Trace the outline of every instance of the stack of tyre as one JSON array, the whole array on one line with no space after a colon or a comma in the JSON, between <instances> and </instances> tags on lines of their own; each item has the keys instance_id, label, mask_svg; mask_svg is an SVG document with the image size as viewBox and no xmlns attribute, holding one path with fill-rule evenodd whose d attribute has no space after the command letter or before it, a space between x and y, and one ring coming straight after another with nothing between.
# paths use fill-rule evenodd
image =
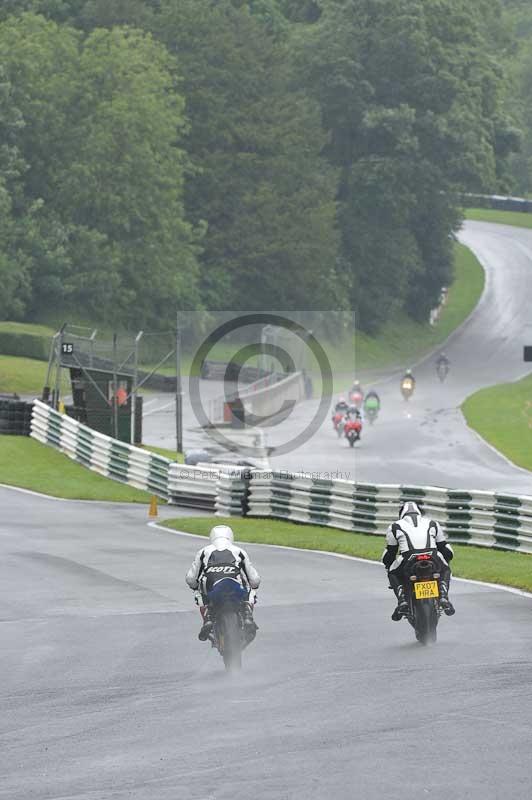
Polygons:
<instances>
[{"instance_id":1,"label":"stack of tyre","mask_svg":"<svg viewBox=\"0 0 532 800\"><path fill-rule=\"evenodd\" d=\"M10 395L0 394L0 434L11 435L30 435L32 407L32 403L21 401L17 395Z\"/></svg>"}]
</instances>

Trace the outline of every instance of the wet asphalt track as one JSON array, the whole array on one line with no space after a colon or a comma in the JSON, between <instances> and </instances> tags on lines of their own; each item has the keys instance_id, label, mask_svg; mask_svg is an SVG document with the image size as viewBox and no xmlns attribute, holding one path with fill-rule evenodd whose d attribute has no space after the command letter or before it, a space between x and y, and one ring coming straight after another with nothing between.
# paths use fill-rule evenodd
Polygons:
<instances>
[{"instance_id":1,"label":"wet asphalt track","mask_svg":"<svg viewBox=\"0 0 532 800\"><path fill-rule=\"evenodd\" d=\"M327 556L254 546L248 547L265 578L257 612L260 634L247 654L240 680L227 678L216 653L197 641L198 617L182 577L200 541L146 527L146 508L51 501L0 488L0 703L0 798L9 800L221 800L243 796L255 800L399 800L424 797L442 800L529 800L532 795L532 599L462 582L452 584L457 617L442 620L435 648L418 647L407 624L388 620L393 604L381 567ZM398 399L396 381L380 386L385 407L377 425L366 433L355 455L335 439L326 425L300 452L285 458L281 467L354 471L358 480L421 482L529 492L529 476L509 466L467 431L457 407L474 388L522 375L521 347L532 340L532 232L469 222L463 236L487 268L487 291L476 314L446 348L454 367L443 388L434 379L432 362L417 369L418 391L408 408ZM171 442L172 424L166 410L153 414L153 435ZM304 403L297 411L302 418L311 408Z\"/></svg>"},{"instance_id":2,"label":"wet asphalt track","mask_svg":"<svg viewBox=\"0 0 532 800\"><path fill-rule=\"evenodd\" d=\"M451 363L451 371L442 385L436 375L434 354L418 365L405 364L403 368L412 367L417 382L415 394L408 403L403 400L399 390L401 372L379 379L373 384L363 380L365 390L374 385L382 399L382 411L374 427L365 425L361 442L351 452L346 441L336 440L329 421L299 450L282 457L271 459L272 465L297 470L339 471L360 482L383 483L404 483L532 494L532 480L530 474L513 466L483 442L467 425L460 408L464 400L479 388L520 378L531 370L523 361L523 345L532 343L532 230L477 222L467 222L459 238L474 251L485 269L486 279L485 291L475 312L444 346ZM269 435L273 444L289 435L290 420ZM314 408L308 403L297 407L295 417L310 419ZM501 426L506 422L501 414Z\"/></svg>"},{"instance_id":3,"label":"wet asphalt track","mask_svg":"<svg viewBox=\"0 0 532 800\"><path fill-rule=\"evenodd\" d=\"M408 624L389 621L393 603L380 566L315 554L255 546L248 547L265 578L256 615L260 628L258 639L246 654L243 675L236 681L225 675L218 654L197 640L198 616L182 577L200 541L147 528L144 508L49 501L0 488L0 698L0 797L10 800L227 800L238 796L258 800L383 800L426 797L440 800L527 800L531 797L532 699L532 599L456 581L453 593L458 612L453 619L442 618L437 646L425 649L416 644Z\"/></svg>"},{"instance_id":4,"label":"wet asphalt track","mask_svg":"<svg viewBox=\"0 0 532 800\"><path fill-rule=\"evenodd\" d=\"M372 384L365 379L364 388L375 385L382 398L382 411L375 427L365 426L362 439L353 452L345 440L337 441L328 416L319 430L300 448L286 455L270 458L273 467L333 474L362 482L383 483L405 483L532 494L532 481L528 473L514 467L484 443L466 424L460 409L462 402L477 389L523 376L530 369L523 362L523 344L532 344L532 230L478 222L467 222L459 238L475 252L486 270L486 288L480 303L473 315L444 347L451 361L451 372L443 385L437 380L434 355L414 368L418 388L410 402L404 403L399 391L400 373L394 372ZM146 427L147 439L155 444L171 446L175 443L173 412L168 406L169 397L154 399ZM298 404L290 418L276 428L267 429L269 443L274 446L284 443L307 425L316 410L317 402ZM191 408L187 405L185 411L185 445L192 448L204 441ZM220 394L220 387L202 381L210 395Z\"/></svg>"}]
</instances>

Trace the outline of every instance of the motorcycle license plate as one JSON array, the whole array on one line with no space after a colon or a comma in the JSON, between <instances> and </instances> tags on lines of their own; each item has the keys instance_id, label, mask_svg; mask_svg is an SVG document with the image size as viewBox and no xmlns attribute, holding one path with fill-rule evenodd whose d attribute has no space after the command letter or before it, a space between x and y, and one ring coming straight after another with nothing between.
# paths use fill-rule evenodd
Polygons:
<instances>
[{"instance_id":1,"label":"motorcycle license plate","mask_svg":"<svg viewBox=\"0 0 532 800\"><path fill-rule=\"evenodd\" d=\"M439 598L439 589L437 580L431 580L429 581L419 581L414 584L415 596L417 600L435 598Z\"/></svg>"}]
</instances>

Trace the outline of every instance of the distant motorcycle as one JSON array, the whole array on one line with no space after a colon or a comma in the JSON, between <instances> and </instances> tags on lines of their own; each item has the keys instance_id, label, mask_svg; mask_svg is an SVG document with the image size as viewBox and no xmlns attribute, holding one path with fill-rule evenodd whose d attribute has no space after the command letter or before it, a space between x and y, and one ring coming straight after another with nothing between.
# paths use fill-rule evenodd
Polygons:
<instances>
[{"instance_id":1,"label":"distant motorcycle","mask_svg":"<svg viewBox=\"0 0 532 800\"><path fill-rule=\"evenodd\" d=\"M360 419L356 419L352 420L350 419L345 422L344 429L344 434L349 443L350 447L354 447L355 442L360 440L361 436L362 427L362 423Z\"/></svg>"},{"instance_id":2,"label":"distant motorcycle","mask_svg":"<svg viewBox=\"0 0 532 800\"><path fill-rule=\"evenodd\" d=\"M443 359L437 361L436 367L436 371L439 379L442 384L444 382L449 372L450 366L448 361Z\"/></svg>"},{"instance_id":3,"label":"distant motorcycle","mask_svg":"<svg viewBox=\"0 0 532 800\"><path fill-rule=\"evenodd\" d=\"M349 397L350 403L354 405L356 408L360 409L362 406L364 398L363 392L359 390L353 390L349 392Z\"/></svg>"},{"instance_id":4,"label":"distant motorcycle","mask_svg":"<svg viewBox=\"0 0 532 800\"><path fill-rule=\"evenodd\" d=\"M414 378L407 376L402 379L400 388L404 399L408 401L412 395L414 391L415 385Z\"/></svg>"},{"instance_id":5,"label":"distant motorcycle","mask_svg":"<svg viewBox=\"0 0 532 800\"><path fill-rule=\"evenodd\" d=\"M441 593L440 588L439 558L435 549L421 552L415 552L410 555L404 567L405 582L404 583L405 597L409 607L409 611L406 617L410 624L414 629L416 638L421 644L426 645L437 642L437 625L442 612L439 601Z\"/></svg>"},{"instance_id":6,"label":"distant motorcycle","mask_svg":"<svg viewBox=\"0 0 532 800\"><path fill-rule=\"evenodd\" d=\"M344 412L336 412L332 418L333 426L339 438L341 437L344 431L344 420L345 416Z\"/></svg>"},{"instance_id":7,"label":"distant motorcycle","mask_svg":"<svg viewBox=\"0 0 532 800\"><path fill-rule=\"evenodd\" d=\"M233 578L229 577L217 581L209 594L209 604L210 612L213 618L213 627L210 638L223 659L227 671L240 670L242 662L242 652L250 642L245 632L243 610L243 603L247 600L248 594L239 582Z\"/></svg>"},{"instance_id":8,"label":"distant motorcycle","mask_svg":"<svg viewBox=\"0 0 532 800\"><path fill-rule=\"evenodd\" d=\"M365 417L369 422L372 426L378 416L380 409L380 400L377 394L372 391L366 395L364 403L364 411Z\"/></svg>"}]
</instances>

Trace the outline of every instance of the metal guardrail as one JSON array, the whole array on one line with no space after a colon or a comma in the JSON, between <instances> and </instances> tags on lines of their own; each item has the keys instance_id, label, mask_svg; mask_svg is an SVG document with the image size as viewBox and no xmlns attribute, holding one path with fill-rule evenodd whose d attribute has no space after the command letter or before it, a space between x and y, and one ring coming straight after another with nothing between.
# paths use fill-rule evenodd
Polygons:
<instances>
[{"instance_id":1,"label":"metal guardrail","mask_svg":"<svg viewBox=\"0 0 532 800\"><path fill-rule=\"evenodd\" d=\"M214 512L218 507L226 514L243 514L243 503L246 493L242 475L250 471L237 467L218 468L207 465L198 467L179 464L164 457L119 441L100 433L36 400L33 405L31 432L33 438L62 452L78 463L102 475L158 496L173 504Z\"/></svg>"},{"instance_id":2,"label":"metal guardrail","mask_svg":"<svg viewBox=\"0 0 532 800\"><path fill-rule=\"evenodd\" d=\"M220 395L210 400L209 409L210 407L209 416L210 422L215 425L227 423L231 422L232 416L230 409L230 404L238 398L241 400L253 396L255 392L263 391L263 389L273 387L285 376L272 371L255 378L249 385L237 392Z\"/></svg>"},{"instance_id":3,"label":"metal guardrail","mask_svg":"<svg viewBox=\"0 0 532 800\"><path fill-rule=\"evenodd\" d=\"M174 463L170 465L169 478L169 502L178 505L204 509L225 516L243 516L247 511L247 489L251 472L248 468L226 466L214 467L209 465L191 466Z\"/></svg>"},{"instance_id":4,"label":"metal guardrail","mask_svg":"<svg viewBox=\"0 0 532 800\"><path fill-rule=\"evenodd\" d=\"M323 480L305 475L228 466L215 467L182 465L136 447L119 442L59 413L40 401L34 401L31 437L61 451L77 462L103 475L167 499L169 503L201 509L223 516L243 516L275 518L382 536L390 523L396 519L399 505L406 500L416 500L423 510L440 521L451 541L495 549L532 553L532 497L482 491L470 491L400 485L357 484L344 480Z\"/></svg>"},{"instance_id":5,"label":"metal guardrail","mask_svg":"<svg viewBox=\"0 0 532 800\"><path fill-rule=\"evenodd\" d=\"M466 193L461 196L464 204L470 207L485 208L497 210L516 211L526 213L532 213L532 199L509 196Z\"/></svg>"},{"instance_id":6,"label":"metal guardrail","mask_svg":"<svg viewBox=\"0 0 532 800\"><path fill-rule=\"evenodd\" d=\"M305 384L303 375L300 371L289 375L273 373L256 381L232 397L221 396L211 399L209 409L209 419L214 426L232 422L232 413L230 408L232 399L238 398L244 405L243 419L247 413L263 417L273 416L281 406L283 402L296 403L305 397Z\"/></svg>"},{"instance_id":7,"label":"metal guardrail","mask_svg":"<svg viewBox=\"0 0 532 800\"><path fill-rule=\"evenodd\" d=\"M169 470L168 491L168 499L170 503L177 505L203 509L214 513L217 493L217 484L220 470L215 468L201 467L172 463Z\"/></svg>"},{"instance_id":8,"label":"metal guardrail","mask_svg":"<svg viewBox=\"0 0 532 800\"><path fill-rule=\"evenodd\" d=\"M435 487L421 487L398 485L364 485L342 480L324 480L307 478L303 475L289 476L285 473L254 474L250 482L249 499L249 516L270 517L338 528L349 531L374 534L384 534L389 524L396 519L399 505L406 500L416 500L424 511L440 521L451 541L492 548L532 553L532 497L520 497L489 492L453 490Z\"/></svg>"},{"instance_id":9,"label":"metal guardrail","mask_svg":"<svg viewBox=\"0 0 532 800\"><path fill-rule=\"evenodd\" d=\"M75 461L102 475L156 495L168 500L168 474L171 461L163 457L113 439L90 428L65 415L61 414L37 399L33 405L31 429L31 437L44 444L49 445L64 453Z\"/></svg>"},{"instance_id":10,"label":"metal guardrail","mask_svg":"<svg viewBox=\"0 0 532 800\"><path fill-rule=\"evenodd\" d=\"M229 363L209 360L205 360L202 364L201 369L201 378L208 380L216 380L220 381L225 380L251 383L269 375L268 371L260 368L246 365L241 366L233 362Z\"/></svg>"}]
</instances>

